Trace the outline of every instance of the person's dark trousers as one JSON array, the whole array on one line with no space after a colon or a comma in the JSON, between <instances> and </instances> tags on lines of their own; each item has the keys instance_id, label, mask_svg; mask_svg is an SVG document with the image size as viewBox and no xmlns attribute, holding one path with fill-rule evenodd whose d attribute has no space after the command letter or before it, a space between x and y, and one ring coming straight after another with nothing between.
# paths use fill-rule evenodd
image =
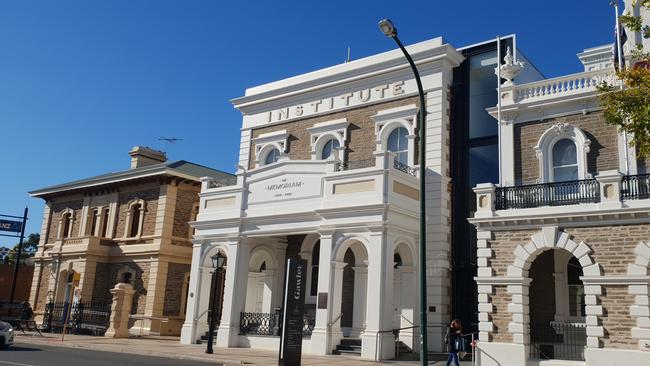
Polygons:
<instances>
[{"instance_id":1,"label":"person's dark trousers","mask_svg":"<svg viewBox=\"0 0 650 366\"><path fill-rule=\"evenodd\" d=\"M453 360L455 366L460 366L458 357L457 353L453 352L450 352L446 363L446 366L450 366L452 363Z\"/></svg>"}]
</instances>

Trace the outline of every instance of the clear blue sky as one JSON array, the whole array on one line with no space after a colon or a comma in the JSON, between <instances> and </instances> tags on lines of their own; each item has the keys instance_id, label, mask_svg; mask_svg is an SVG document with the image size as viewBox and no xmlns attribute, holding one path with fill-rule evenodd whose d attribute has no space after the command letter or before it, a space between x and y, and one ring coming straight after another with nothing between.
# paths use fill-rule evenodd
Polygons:
<instances>
[{"instance_id":1,"label":"clear blue sky","mask_svg":"<svg viewBox=\"0 0 650 366\"><path fill-rule=\"evenodd\" d=\"M231 172L237 159L241 115L228 101L243 94L245 88L340 63L346 58L346 48L350 45L353 59L392 49L396 46L378 31L377 20L387 17L395 21L402 41L409 44L440 36L457 48L515 32L518 37L518 45L547 77L581 71L575 54L585 48L613 42L613 11L606 0L543 1L333 1L216 1L205 0L149 1L139 0L51 1L7 0L0 2L0 180L0 214L21 214L26 204L31 210L27 233L40 231L43 205L41 200L29 198L26 191L129 167L128 149L138 144L162 148L158 135L185 139L167 149L170 159L183 159ZM0 237L0 245L11 246L16 240Z\"/></svg>"}]
</instances>

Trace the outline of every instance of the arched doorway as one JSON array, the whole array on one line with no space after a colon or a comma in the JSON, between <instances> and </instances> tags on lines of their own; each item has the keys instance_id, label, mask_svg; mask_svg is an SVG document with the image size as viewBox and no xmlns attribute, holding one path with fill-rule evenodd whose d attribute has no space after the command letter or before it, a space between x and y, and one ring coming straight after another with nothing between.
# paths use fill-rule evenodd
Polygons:
<instances>
[{"instance_id":1,"label":"arched doorway","mask_svg":"<svg viewBox=\"0 0 650 366\"><path fill-rule=\"evenodd\" d=\"M341 247L336 257L337 261L342 264L339 290L340 292L340 325L341 331L344 337L355 338L359 338L365 329L368 271L367 252L363 244L356 240L351 240Z\"/></svg>"},{"instance_id":2,"label":"arched doorway","mask_svg":"<svg viewBox=\"0 0 650 366\"><path fill-rule=\"evenodd\" d=\"M530 355L532 359L584 360L584 348L586 344L585 306L584 297L584 286L580 278L583 274L582 267L577 259L568 251L561 249L553 249L545 251L538 255L532 263L528 274L532 280L529 291L530 313L530 342L531 346Z\"/></svg>"},{"instance_id":3,"label":"arched doorway","mask_svg":"<svg viewBox=\"0 0 650 366\"><path fill-rule=\"evenodd\" d=\"M399 335L399 340L412 350L415 346L413 326L417 325L415 307L417 302L416 285L416 278L414 268L414 257L410 247L405 243L401 243L397 245L393 254L393 265L394 269L393 274L393 329L401 329Z\"/></svg>"},{"instance_id":4,"label":"arched doorway","mask_svg":"<svg viewBox=\"0 0 650 366\"><path fill-rule=\"evenodd\" d=\"M270 251L265 248L257 247L251 253L250 259L246 292L246 299L243 311L249 313L262 313L269 314L273 312L274 305L275 270L276 268L275 261Z\"/></svg>"}]
</instances>

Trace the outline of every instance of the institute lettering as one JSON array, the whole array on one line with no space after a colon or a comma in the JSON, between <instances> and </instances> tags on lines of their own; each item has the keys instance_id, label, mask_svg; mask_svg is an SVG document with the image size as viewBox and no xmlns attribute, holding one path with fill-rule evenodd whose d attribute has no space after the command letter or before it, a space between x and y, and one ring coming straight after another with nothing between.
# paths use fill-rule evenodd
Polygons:
<instances>
[{"instance_id":1,"label":"institute lettering","mask_svg":"<svg viewBox=\"0 0 650 366\"><path fill-rule=\"evenodd\" d=\"M389 84L384 84L377 86L363 89L328 98L317 100L307 103L267 112L267 122L274 122L286 120L292 118L326 112L336 109L361 104L367 102L401 95L405 93L404 86L404 80Z\"/></svg>"}]
</instances>

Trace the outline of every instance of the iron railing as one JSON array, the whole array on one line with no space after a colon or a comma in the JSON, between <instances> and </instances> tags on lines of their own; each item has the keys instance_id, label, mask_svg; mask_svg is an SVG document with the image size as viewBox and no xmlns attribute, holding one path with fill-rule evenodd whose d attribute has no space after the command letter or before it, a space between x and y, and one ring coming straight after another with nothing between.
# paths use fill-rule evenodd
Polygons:
<instances>
[{"instance_id":1,"label":"iron railing","mask_svg":"<svg viewBox=\"0 0 650 366\"><path fill-rule=\"evenodd\" d=\"M277 336L279 335L279 317L277 313L266 313L242 312L240 315L240 334L270 335Z\"/></svg>"},{"instance_id":2,"label":"iron railing","mask_svg":"<svg viewBox=\"0 0 650 366\"><path fill-rule=\"evenodd\" d=\"M621 199L646 199L650 198L650 174L641 174L639 175L630 175L622 177L621 186Z\"/></svg>"},{"instance_id":3,"label":"iron railing","mask_svg":"<svg viewBox=\"0 0 650 366\"><path fill-rule=\"evenodd\" d=\"M410 167L410 166L395 159L394 162L394 168L396 169L412 176L416 176L417 174L417 169Z\"/></svg>"},{"instance_id":4,"label":"iron railing","mask_svg":"<svg viewBox=\"0 0 650 366\"><path fill-rule=\"evenodd\" d=\"M44 330L52 332L61 331L65 323L66 312L69 311L70 313L67 325L71 332L78 334L82 334L103 335L108 328L110 319L111 309L111 304L84 302L73 303L57 302L58 303L50 302L46 304L42 326Z\"/></svg>"},{"instance_id":5,"label":"iron railing","mask_svg":"<svg viewBox=\"0 0 650 366\"><path fill-rule=\"evenodd\" d=\"M561 360L584 361L584 350L586 346L586 324L578 323L550 322L551 323L533 324L530 325L530 337L531 341L530 348L530 359L543 360L556 359Z\"/></svg>"},{"instance_id":6,"label":"iron railing","mask_svg":"<svg viewBox=\"0 0 650 366\"><path fill-rule=\"evenodd\" d=\"M507 187L497 187L495 191L495 206L496 210L529 208L545 206L557 206L570 205L582 203L596 203L600 201L599 183L594 179L587 179L585 180L559 182L538 184Z\"/></svg>"},{"instance_id":7,"label":"iron railing","mask_svg":"<svg viewBox=\"0 0 650 366\"><path fill-rule=\"evenodd\" d=\"M240 315L240 334L245 335L249 334L254 335L279 336L281 331L281 325L280 321L281 317L281 312L271 313L242 312ZM315 317L306 315L303 318L303 336L310 337L313 331L315 324Z\"/></svg>"}]
</instances>

